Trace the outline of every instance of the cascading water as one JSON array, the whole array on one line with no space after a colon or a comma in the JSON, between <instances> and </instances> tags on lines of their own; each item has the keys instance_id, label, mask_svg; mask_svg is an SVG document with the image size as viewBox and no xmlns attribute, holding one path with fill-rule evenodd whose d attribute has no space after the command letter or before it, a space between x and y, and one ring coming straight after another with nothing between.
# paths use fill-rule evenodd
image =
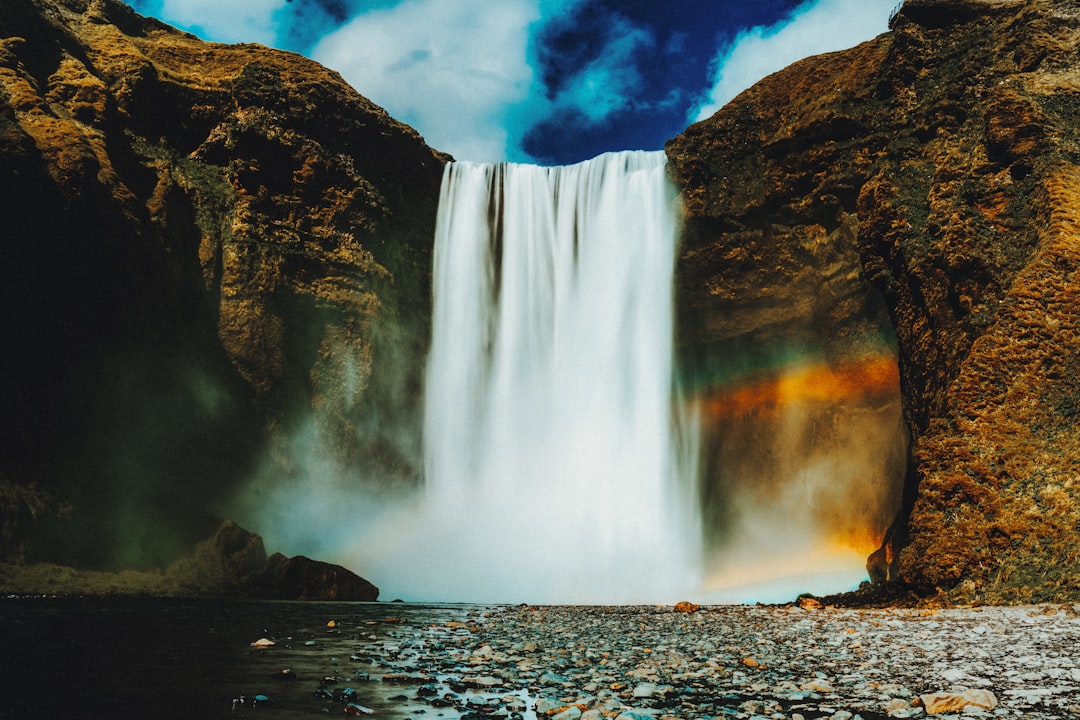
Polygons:
<instances>
[{"instance_id":1,"label":"cascading water","mask_svg":"<svg viewBox=\"0 0 1080 720\"><path fill-rule=\"evenodd\" d=\"M679 410L673 401L672 278L678 219L676 195L666 179L664 153L621 152L571 166L549 168L512 164L452 163L444 175L435 245L433 339L426 381L425 440L426 486L418 508L409 509L407 532L384 545L367 564L389 594L410 599L589 603L671 601L700 585L700 531L689 433L679 433Z\"/></svg>"},{"instance_id":2,"label":"cascading water","mask_svg":"<svg viewBox=\"0 0 1080 720\"><path fill-rule=\"evenodd\" d=\"M445 170L435 240L433 337L426 376L424 486L414 493L337 466L318 440L301 433L302 471L260 484L261 521L270 544L352 566L379 585L384 599L473 602L595 603L786 601L807 590L825 593L852 589L867 576L864 560L877 546L899 504L906 454L894 339L878 333L873 307L854 319L856 332L839 335L840 353L824 353L832 338L799 333L806 347L783 346L785 361L741 375L711 374L726 367L747 367L768 354L743 342L709 357L704 372L685 372L693 393L687 400L675 393L673 349L673 276L680 209L660 153L621 152L573 166L549 168L511 164L451 163ZM731 313L759 312L751 302L728 301Z\"/></svg>"}]
</instances>

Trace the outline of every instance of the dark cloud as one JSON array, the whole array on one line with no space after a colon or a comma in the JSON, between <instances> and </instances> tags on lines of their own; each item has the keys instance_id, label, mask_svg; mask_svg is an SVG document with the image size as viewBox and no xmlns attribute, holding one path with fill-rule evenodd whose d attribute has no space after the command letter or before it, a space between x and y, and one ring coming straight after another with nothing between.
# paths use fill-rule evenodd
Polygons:
<instances>
[{"instance_id":1,"label":"dark cloud","mask_svg":"<svg viewBox=\"0 0 1080 720\"><path fill-rule=\"evenodd\" d=\"M665 139L674 133L670 131L670 127L685 127L684 113L659 113L649 110L631 109L610 117L606 121L593 122L577 108L561 108L530 128L522 140L522 149L538 163L553 165L571 164L607 152L628 149L658 149L656 138Z\"/></svg>"},{"instance_id":2,"label":"dark cloud","mask_svg":"<svg viewBox=\"0 0 1080 720\"><path fill-rule=\"evenodd\" d=\"M286 0L286 6L278 14L280 31L279 43L281 47L298 52L306 53L325 35L343 25L358 12L392 4L387 2L359 2L355 0Z\"/></svg>"},{"instance_id":3,"label":"dark cloud","mask_svg":"<svg viewBox=\"0 0 1080 720\"><path fill-rule=\"evenodd\" d=\"M799 3L792 0L674 0L662 4L651 0L582 0L567 14L549 19L537 32L532 50L546 97L555 104L549 116L537 119L522 135L521 149L539 162L573 163L613 149L659 149L666 140L684 129L691 106L713 85L713 62L719 49L732 41L740 30L759 25L770 25L788 16ZM612 95L597 103L603 108L592 107L573 90L584 82L595 85L595 79L585 76L604 63L615 61L621 82L593 91Z\"/></svg>"}]
</instances>

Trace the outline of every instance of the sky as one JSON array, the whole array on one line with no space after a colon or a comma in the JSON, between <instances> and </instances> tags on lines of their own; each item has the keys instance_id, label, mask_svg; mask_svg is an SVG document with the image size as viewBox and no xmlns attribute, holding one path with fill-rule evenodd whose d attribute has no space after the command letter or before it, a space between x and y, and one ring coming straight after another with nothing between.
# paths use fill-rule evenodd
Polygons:
<instances>
[{"instance_id":1,"label":"sky","mask_svg":"<svg viewBox=\"0 0 1080 720\"><path fill-rule=\"evenodd\" d=\"M258 43L303 54L339 72L357 91L419 131L430 145L461 160L531 162L549 165L575 163L609 151L634 149L657 150L693 122L705 118L757 80L807 56L851 47L884 32L899 0L369 0L127 0L138 11L212 41Z\"/></svg>"}]
</instances>

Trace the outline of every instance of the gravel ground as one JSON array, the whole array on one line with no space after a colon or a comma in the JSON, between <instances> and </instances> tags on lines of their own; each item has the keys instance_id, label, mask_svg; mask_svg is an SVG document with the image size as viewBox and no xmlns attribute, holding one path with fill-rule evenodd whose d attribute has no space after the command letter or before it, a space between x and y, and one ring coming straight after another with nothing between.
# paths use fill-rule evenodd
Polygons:
<instances>
[{"instance_id":1,"label":"gravel ground","mask_svg":"<svg viewBox=\"0 0 1080 720\"><path fill-rule=\"evenodd\" d=\"M710 606L681 612L672 607L508 607L479 609L450 621L385 618L376 630L351 637L350 677L327 679L327 686L351 687L355 708L342 703L346 712L364 713L364 697L378 698L377 715L575 720L670 718L791 718L982 717L1054 718L1080 715L1080 621L1072 607L983 607L939 610L822 608L793 606ZM954 703L954 710L933 712L942 701Z\"/></svg>"},{"instance_id":2,"label":"gravel ground","mask_svg":"<svg viewBox=\"0 0 1080 720\"><path fill-rule=\"evenodd\" d=\"M287 718L370 713L377 720L685 720L735 718L874 720L890 717L1064 718L1080 715L1080 614L1074 606L854 609L814 606L702 606L589 607L426 605L399 603L281 603L201 599L0 597L0 718L224 718Z\"/></svg>"}]
</instances>

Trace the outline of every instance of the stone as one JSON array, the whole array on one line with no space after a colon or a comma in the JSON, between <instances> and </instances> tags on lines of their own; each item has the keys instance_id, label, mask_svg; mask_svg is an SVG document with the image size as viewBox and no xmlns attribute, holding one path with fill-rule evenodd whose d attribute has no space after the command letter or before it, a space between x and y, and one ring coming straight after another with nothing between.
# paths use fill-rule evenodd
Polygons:
<instances>
[{"instance_id":1,"label":"stone","mask_svg":"<svg viewBox=\"0 0 1080 720\"><path fill-rule=\"evenodd\" d=\"M636 710L626 710L616 716L615 720L656 720L655 717L647 713Z\"/></svg>"},{"instance_id":2,"label":"stone","mask_svg":"<svg viewBox=\"0 0 1080 720\"><path fill-rule=\"evenodd\" d=\"M413 685L424 685L432 682L433 678L429 675L422 673L400 673L395 672L382 675L382 681L386 683Z\"/></svg>"},{"instance_id":3,"label":"stone","mask_svg":"<svg viewBox=\"0 0 1080 720\"><path fill-rule=\"evenodd\" d=\"M539 682L543 684L563 684L569 681L565 675L553 672L546 672L539 678Z\"/></svg>"},{"instance_id":4,"label":"stone","mask_svg":"<svg viewBox=\"0 0 1080 720\"><path fill-rule=\"evenodd\" d=\"M998 704L997 698L991 691L982 689L971 689L961 692L948 692L944 691L921 695L919 699L927 714L939 714L963 711L967 707L971 706L986 710L993 710Z\"/></svg>"},{"instance_id":5,"label":"stone","mask_svg":"<svg viewBox=\"0 0 1080 720\"><path fill-rule=\"evenodd\" d=\"M797 713L809 718L845 719L986 716L1043 718L1080 704L1080 691L1073 679L1074 649L1080 641L1080 624L1063 622L1060 613L1029 616L1027 607L988 607L952 609L864 608L856 610L833 606L821 613L791 612L791 606L713 606L689 622L666 605L644 608L549 608L541 623L529 611L505 607L485 609L476 631L454 638L439 615L461 609L411 608L405 621L388 630L351 637L329 634L320 638L321 655L356 653L386 674L386 684L363 687L363 696L442 709L453 707L495 717L534 714L543 720L576 706L588 720L636 713L653 718L791 718ZM945 714L930 714L931 699L916 700L911 688L938 687L948 670L963 671L963 683L989 682L1002 703L990 710L976 704L992 696L956 687L951 694L966 696ZM501 650L528 641L547 648L530 657L544 667L565 669L566 683L545 687L517 668L516 657ZM426 669L429 681L404 694L394 685L395 673L413 673ZM488 676L500 679L508 690L468 689L465 680ZM475 648L492 648L484 674L474 672ZM749 671L740 661L751 648L763 667ZM1043 672L1044 682L1033 686L1022 677L1033 671ZM974 622L984 623L990 630L981 636L970 631ZM343 685L339 678L328 678L331 688ZM378 612L376 608L357 608L357 613Z\"/></svg>"},{"instance_id":6,"label":"stone","mask_svg":"<svg viewBox=\"0 0 1080 720\"><path fill-rule=\"evenodd\" d=\"M967 677L967 672L958 668L949 668L941 673L941 678L951 683L956 683Z\"/></svg>"},{"instance_id":7,"label":"stone","mask_svg":"<svg viewBox=\"0 0 1080 720\"><path fill-rule=\"evenodd\" d=\"M582 715L582 710L575 705L571 705L564 710L553 715L552 716L552 720L578 720Z\"/></svg>"},{"instance_id":8,"label":"stone","mask_svg":"<svg viewBox=\"0 0 1080 720\"><path fill-rule=\"evenodd\" d=\"M493 688L504 684L500 679L492 676L466 676L461 679L462 684L467 687L476 688Z\"/></svg>"},{"instance_id":9,"label":"stone","mask_svg":"<svg viewBox=\"0 0 1080 720\"><path fill-rule=\"evenodd\" d=\"M912 707L911 706L910 702L899 698L895 698L884 703L882 707L883 711L891 715L896 712L905 712Z\"/></svg>"},{"instance_id":10,"label":"stone","mask_svg":"<svg viewBox=\"0 0 1080 720\"><path fill-rule=\"evenodd\" d=\"M537 700L535 710L537 715L549 715L563 706L551 698L546 697L542 697Z\"/></svg>"},{"instance_id":11,"label":"stone","mask_svg":"<svg viewBox=\"0 0 1080 720\"><path fill-rule=\"evenodd\" d=\"M258 582L261 589L267 596L284 599L307 600L363 601L369 602L377 600L379 591L374 585L343 567L310 559L302 555L289 558L276 552L268 560Z\"/></svg>"},{"instance_id":12,"label":"stone","mask_svg":"<svg viewBox=\"0 0 1080 720\"><path fill-rule=\"evenodd\" d=\"M344 708L344 714L353 716L374 714L376 712L372 709L354 702L348 702Z\"/></svg>"}]
</instances>

